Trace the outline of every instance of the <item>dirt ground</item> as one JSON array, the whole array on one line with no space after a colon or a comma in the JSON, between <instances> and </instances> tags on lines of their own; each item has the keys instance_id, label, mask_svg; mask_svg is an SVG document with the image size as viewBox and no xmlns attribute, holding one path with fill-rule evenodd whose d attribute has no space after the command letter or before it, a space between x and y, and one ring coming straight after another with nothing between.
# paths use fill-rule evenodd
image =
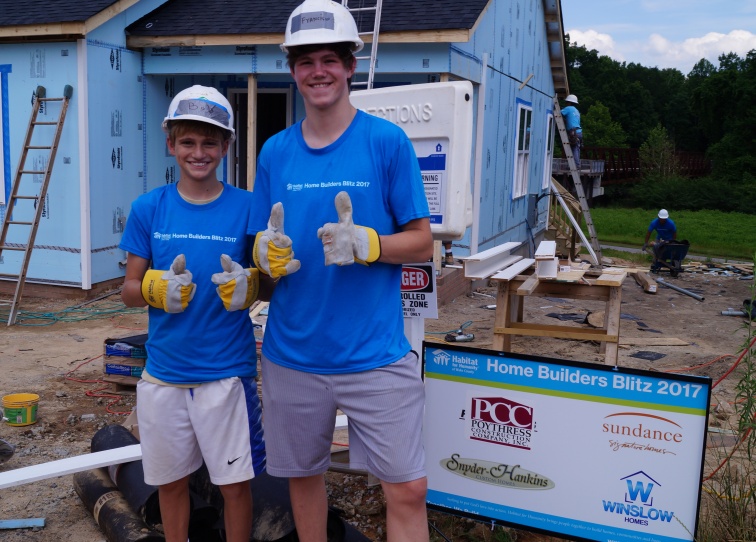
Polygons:
<instances>
[{"instance_id":1,"label":"dirt ground","mask_svg":"<svg viewBox=\"0 0 756 542\"><path fill-rule=\"evenodd\" d=\"M44 320L77 303L25 298L20 309L43 318L24 320L18 326L0 328L0 396L24 391L40 395L37 423L23 428L0 423L0 438L15 446L15 454L0 466L0 473L89 452L91 437L105 424L121 423L134 405L134 396L112 394L112 385L98 382L103 375L102 357L104 340L146 333L146 313L120 310L118 294L81 307L85 314L99 317L80 321ZM752 281L719 274L685 273L668 281L705 298L703 302L660 285L656 294L646 294L630 276L623 282L620 338L666 337L680 339L684 346L620 346L618 365L651 370L679 372L709 376L715 381L727 372L744 346L747 323L742 317L722 316L720 311L741 308L744 299L750 298ZM0 530L0 539L11 542L69 540L98 542L106 539L73 489L72 474L0 490L0 520L45 518L44 528ZM385 518L380 488L367 486L367 477L353 474L328 473L331 504L338 509L371 540L385 540ZM490 348L493 340L495 288L486 287L439 308L439 320L425 320L426 338L440 341L446 332L455 330L470 322L464 331L475 335L470 347ZM534 297L525 299L525 321L585 327L579 316L605 309L603 303ZM596 363L605 363L597 343L558 339L514 337L513 348L516 352ZM731 416L737 372L733 373L713 390L715 409L709 426L726 424ZM436 515L433 522L441 528L450 528ZM518 540L534 540L538 538L520 532ZM462 539L447 531L449 540Z\"/></svg>"}]
</instances>

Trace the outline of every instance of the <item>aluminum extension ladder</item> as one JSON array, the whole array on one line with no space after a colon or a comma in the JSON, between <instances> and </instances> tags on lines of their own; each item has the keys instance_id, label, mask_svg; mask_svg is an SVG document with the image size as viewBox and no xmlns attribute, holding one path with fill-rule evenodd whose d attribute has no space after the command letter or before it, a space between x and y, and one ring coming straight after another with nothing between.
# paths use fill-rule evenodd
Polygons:
<instances>
[{"instance_id":1,"label":"aluminum extension ladder","mask_svg":"<svg viewBox=\"0 0 756 542\"><path fill-rule=\"evenodd\" d=\"M601 250L594 223L593 223L585 193L580 176L580 172L576 166L565 124L563 115L562 115L557 96L554 96L553 102L554 106L554 116L562 144L563 151L568 161L569 169L577 194L584 219L589 233L591 246L595 253L597 261L597 266L601 267L602 257Z\"/></svg>"},{"instance_id":2,"label":"aluminum extension ladder","mask_svg":"<svg viewBox=\"0 0 756 542\"><path fill-rule=\"evenodd\" d=\"M15 324L24 287L30 259L40 219L44 211L47 191L70 99L74 89L69 85L65 85L62 98L46 98L46 88L41 86L37 87L29 123L16 173L9 198L6 204L5 213L0 240L0 259L6 250L23 252L19 274L0 273L0 278L17 280L13 301L0 301L1 306L10 306L7 326ZM30 150L49 151L43 170L27 169L26 162ZM45 145L33 144L32 140L35 128L39 126L48 126L55 127L51 142ZM11 226L30 228L26 244L8 243L8 236ZM49 121L37 120L40 112L52 102L61 102L61 108L57 120ZM27 181L22 189L22 178L35 175L44 175L38 194L23 193L29 190L32 181ZM27 204L32 203L33 209Z\"/></svg>"},{"instance_id":3,"label":"aluminum extension ladder","mask_svg":"<svg viewBox=\"0 0 756 542\"><path fill-rule=\"evenodd\" d=\"M382 0L373 0L374 5L363 5L363 0L360 1L360 7L349 7L348 0L342 0L342 5L348 9L353 15L359 27L359 15L363 12L374 12L373 31L358 32L360 36L371 36L371 48L369 56L356 56L356 60L369 60L369 67L366 81L358 81L353 77L351 85L353 90L358 87L372 90L377 57L378 41L382 7ZM367 0L370 4L371 0Z\"/></svg>"}]
</instances>

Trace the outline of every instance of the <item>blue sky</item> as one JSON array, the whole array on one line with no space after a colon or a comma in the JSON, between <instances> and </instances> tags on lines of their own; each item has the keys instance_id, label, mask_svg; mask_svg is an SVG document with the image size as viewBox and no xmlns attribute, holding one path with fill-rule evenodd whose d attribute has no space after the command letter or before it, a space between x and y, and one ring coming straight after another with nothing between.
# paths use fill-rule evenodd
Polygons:
<instances>
[{"instance_id":1,"label":"blue sky","mask_svg":"<svg viewBox=\"0 0 756 542\"><path fill-rule=\"evenodd\" d=\"M749 50L756 49L756 0L561 0L565 32L570 34L571 41L622 62L634 62L648 67L677 68L686 75L701 58L706 58L718 67L718 55L732 51L744 58Z\"/></svg>"}]
</instances>

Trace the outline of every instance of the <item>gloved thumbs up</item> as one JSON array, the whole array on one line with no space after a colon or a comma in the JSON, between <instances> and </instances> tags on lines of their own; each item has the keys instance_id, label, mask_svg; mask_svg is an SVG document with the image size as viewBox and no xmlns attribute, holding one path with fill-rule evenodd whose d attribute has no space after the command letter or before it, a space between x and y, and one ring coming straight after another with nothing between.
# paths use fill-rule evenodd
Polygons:
<instances>
[{"instance_id":1,"label":"gloved thumbs up","mask_svg":"<svg viewBox=\"0 0 756 542\"><path fill-rule=\"evenodd\" d=\"M300 261L293 258L292 241L284 232L284 212L282 203L279 202L273 205L266 230L257 234L253 249L253 259L257 268L273 278L278 278L296 272L300 267Z\"/></svg>"},{"instance_id":2,"label":"gloved thumbs up","mask_svg":"<svg viewBox=\"0 0 756 542\"><path fill-rule=\"evenodd\" d=\"M319 228L317 233L323 244L325 259L325 265L349 265L356 262L366 265L375 261L380 257L381 250L379 236L374 229L353 224L353 210L351 200L347 192L343 191L336 194L335 205L338 216L338 223L326 223L323 227Z\"/></svg>"},{"instance_id":3,"label":"gloved thumbs up","mask_svg":"<svg viewBox=\"0 0 756 542\"><path fill-rule=\"evenodd\" d=\"M223 272L213 274L211 278L212 282L217 285L216 291L221 299L227 311L235 311L248 308L257 297L259 290L259 271L253 268L245 269L226 254L221 254L221 261Z\"/></svg>"},{"instance_id":4,"label":"gloved thumbs up","mask_svg":"<svg viewBox=\"0 0 756 542\"><path fill-rule=\"evenodd\" d=\"M149 305L164 310L168 313L179 313L184 311L189 303L194 297L196 286L192 281L192 273L186 269L186 260L184 254L176 256L168 271L151 269L146 272L142 282L141 288L144 299Z\"/></svg>"}]
</instances>

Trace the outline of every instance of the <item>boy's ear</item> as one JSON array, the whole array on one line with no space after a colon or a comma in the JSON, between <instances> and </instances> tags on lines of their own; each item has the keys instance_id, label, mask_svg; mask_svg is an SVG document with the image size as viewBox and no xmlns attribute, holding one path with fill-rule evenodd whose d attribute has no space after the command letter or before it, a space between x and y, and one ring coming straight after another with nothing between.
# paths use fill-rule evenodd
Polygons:
<instances>
[{"instance_id":1,"label":"boy's ear","mask_svg":"<svg viewBox=\"0 0 756 542\"><path fill-rule=\"evenodd\" d=\"M175 156L175 147L172 141L170 136L166 136L166 144L168 148L170 154Z\"/></svg>"}]
</instances>

